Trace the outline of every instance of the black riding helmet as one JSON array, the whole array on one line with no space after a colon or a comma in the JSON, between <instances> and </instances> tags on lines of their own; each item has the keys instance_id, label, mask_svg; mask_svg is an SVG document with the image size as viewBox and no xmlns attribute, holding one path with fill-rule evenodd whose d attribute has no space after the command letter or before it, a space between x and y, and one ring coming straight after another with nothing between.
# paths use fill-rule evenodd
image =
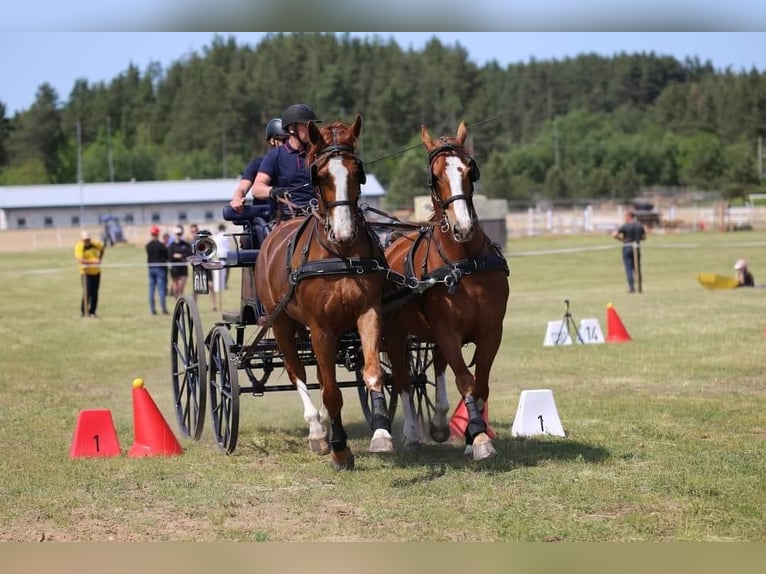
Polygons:
<instances>
[{"instance_id":1,"label":"black riding helmet","mask_svg":"<svg viewBox=\"0 0 766 574\"><path fill-rule=\"evenodd\" d=\"M265 135L267 141L275 137L289 137L289 133L284 130L282 126L282 120L279 118L272 118L268 123L266 127Z\"/></svg>"},{"instance_id":2,"label":"black riding helmet","mask_svg":"<svg viewBox=\"0 0 766 574\"><path fill-rule=\"evenodd\" d=\"M305 104L295 104L286 108L283 112L281 117L282 121L282 125L284 129L288 129L290 125L297 123L307 123L310 121L317 123L321 122L317 118L312 108Z\"/></svg>"}]
</instances>

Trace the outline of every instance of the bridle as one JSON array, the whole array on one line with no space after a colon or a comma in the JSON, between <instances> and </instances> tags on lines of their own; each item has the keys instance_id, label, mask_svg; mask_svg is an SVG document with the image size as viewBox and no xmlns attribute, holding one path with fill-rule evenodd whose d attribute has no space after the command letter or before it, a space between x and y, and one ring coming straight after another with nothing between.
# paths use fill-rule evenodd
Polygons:
<instances>
[{"instance_id":1,"label":"bridle","mask_svg":"<svg viewBox=\"0 0 766 574\"><path fill-rule=\"evenodd\" d=\"M470 211L472 220L476 221L477 217L473 206L474 182L478 180L480 176L479 168L472 156L466 154L462 147L442 138L440 145L432 150L428 154L428 172L427 183L431 191L431 195L434 202L441 210L442 214L444 231L448 231L450 226L446 213L447 207L454 202L460 200L465 201ZM470 184L470 193L467 194L463 193L453 195L444 200L439 196L435 188L434 181L434 173L433 166L436 158L445 154L459 158L467 163L469 172L468 176Z\"/></svg>"},{"instance_id":2,"label":"bridle","mask_svg":"<svg viewBox=\"0 0 766 574\"><path fill-rule=\"evenodd\" d=\"M327 201L321 191L319 177L319 163L328 161L334 157L343 157L352 159L358 166L358 180L361 186L366 182L366 175L363 162L358 156L353 146L337 143L338 129L332 129L333 144L328 146L315 155L310 167L311 182L315 189L315 194L321 203L322 208L320 212L326 234L331 241L333 240L329 215L331 209L336 207L347 206L351 209L354 218L358 209L358 197L354 200L348 199L343 200Z\"/></svg>"}]
</instances>

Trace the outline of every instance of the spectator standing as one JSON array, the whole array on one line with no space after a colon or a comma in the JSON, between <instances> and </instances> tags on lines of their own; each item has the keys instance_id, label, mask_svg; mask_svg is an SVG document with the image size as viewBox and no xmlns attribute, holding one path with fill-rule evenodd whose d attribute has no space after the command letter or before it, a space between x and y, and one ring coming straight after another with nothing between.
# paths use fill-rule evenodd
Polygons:
<instances>
[{"instance_id":1,"label":"spectator standing","mask_svg":"<svg viewBox=\"0 0 766 574\"><path fill-rule=\"evenodd\" d=\"M150 234L151 238L145 247L147 255L149 287L148 293L150 313L154 315L157 314L155 303L155 292L157 292L162 312L166 316L168 313L166 305L168 271L167 267L169 259L169 251L167 246L159 239L160 229L155 225L150 228Z\"/></svg>"},{"instance_id":2,"label":"spectator standing","mask_svg":"<svg viewBox=\"0 0 766 574\"><path fill-rule=\"evenodd\" d=\"M186 258L192 255L192 245L183 238L184 228L179 225L174 230L174 237L172 242L168 247L170 267L171 287L171 293L176 299L184 294L186 283L188 279L188 265L186 262Z\"/></svg>"},{"instance_id":3,"label":"spectator standing","mask_svg":"<svg viewBox=\"0 0 766 574\"><path fill-rule=\"evenodd\" d=\"M93 240L88 230L81 230L81 240L74 246L74 256L79 265L83 293L80 304L81 317L86 317L86 311L89 317L96 318L101 272L101 265L105 249L104 244L97 240Z\"/></svg>"},{"instance_id":4,"label":"spectator standing","mask_svg":"<svg viewBox=\"0 0 766 574\"><path fill-rule=\"evenodd\" d=\"M636 293L636 278L638 283L638 292L642 292L641 253L641 241L645 240L646 236L645 228L635 217L635 213L630 209L625 216L625 223L613 232L612 236L623 243L622 254L622 258L628 285L628 293Z\"/></svg>"}]
</instances>

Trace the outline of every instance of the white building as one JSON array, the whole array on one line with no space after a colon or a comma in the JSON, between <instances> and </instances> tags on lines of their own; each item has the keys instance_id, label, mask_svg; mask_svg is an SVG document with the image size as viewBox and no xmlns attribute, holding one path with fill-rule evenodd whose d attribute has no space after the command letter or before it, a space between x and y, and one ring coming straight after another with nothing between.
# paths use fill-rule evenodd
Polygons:
<instances>
[{"instance_id":1,"label":"white building","mask_svg":"<svg viewBox=\"0 0 766 574\"><path fill-rule=\"evenodd\" d=\"M0 186L0 230L13 229L76 228L99 227L101 215L116 216L123 224L132 226L184 224L188 222L213 223L222 220L222 209L231 200L238 179L217 179L213 180L195 180L71 184L15 186ZM366 183L362 188L362 201L373 207L380 207L380 201L385 192L376 176L368 174Z\"/></svg>"}]
</instances>

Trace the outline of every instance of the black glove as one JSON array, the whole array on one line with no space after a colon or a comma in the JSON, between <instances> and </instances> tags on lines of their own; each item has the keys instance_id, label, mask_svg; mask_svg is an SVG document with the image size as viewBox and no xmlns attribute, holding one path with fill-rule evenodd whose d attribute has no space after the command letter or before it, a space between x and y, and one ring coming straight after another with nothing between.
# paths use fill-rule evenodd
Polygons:
<instances>
[{"instance_id":1,"label":"black glove","mask_svg":"<svg viewBox=\"0 0 766 574\"><path fill-rule=\"evenodd\" d=\"M286 196L289 192L289 188L283 187L272 187L269 192L271 198L276 200L277 198Z\"/></svg>"}]
</instances>

